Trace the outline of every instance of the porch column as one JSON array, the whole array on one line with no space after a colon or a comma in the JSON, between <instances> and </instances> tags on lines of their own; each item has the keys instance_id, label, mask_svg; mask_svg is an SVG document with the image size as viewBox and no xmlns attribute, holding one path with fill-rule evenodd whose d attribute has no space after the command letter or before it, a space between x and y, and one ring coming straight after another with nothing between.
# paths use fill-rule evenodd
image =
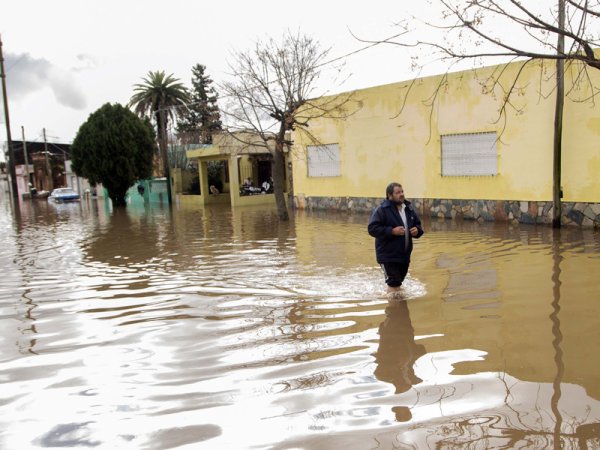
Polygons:
<instances>
[{"instance_id":1,"label":"porch column","mask_svg":"<svg viewBox=\"0 0 600 450\"><path fill-rule=\"evenodd\" d=\"M203 205L206 205L208 199L210 194L209 189L208 182L207 161L200 159L199 162L199 173L200 195L200 200Z\"/></svg>"},{"instance_id":2,"label":"porch column","mask_svg":"<svg viewBox=\"0 0 600 450\"><path fill-rule=\"evenodd\" d=\"M235 155L231 155L228 162L229 174L230 195L231 205L236 206L240 204L240 191L238 157Z\"/></svg>"}]
</instances>

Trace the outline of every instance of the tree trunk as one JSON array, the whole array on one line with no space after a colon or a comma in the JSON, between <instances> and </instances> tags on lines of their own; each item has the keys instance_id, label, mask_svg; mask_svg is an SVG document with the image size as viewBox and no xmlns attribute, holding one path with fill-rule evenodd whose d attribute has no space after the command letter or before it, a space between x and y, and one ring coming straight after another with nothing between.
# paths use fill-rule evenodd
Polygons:
<instances>
[{"instance_id":1,"label":"tree trunk","mask_svg":"<svg viewBox=\"0 0 600 450\"><path fill-rule=\"evenodd\" d=\"M553 162L553 217L552 224L553 228L561 228L562 204L561 169L562 141L563 111L564 103L564 59L557 59L556 64L557 71L556 74L556 101L554 127ZM559 28L564 30L565 13L564 0L559 0ZM558 54L564 54L564 36L559 34L557 46Z\"/></svg>"},{"instance_id":2,"label":"tree trunk","mask_svg":"<svg viewBox=\"0 0 600 450\"><path fill-rule=\"evenodd\" d=\"M112 192L108 192L109 198L110 198L112 202L113 208L123 208L127 206L126 198L125 194L119 194Z\"/></svg>"},{"instance_id":3,"label":"tree trunk","mask_svg":"<svg viewBox=\"0 0 600 450\"><path fill-rule=\"evenodd\" d=\"M283 142L276 142L276 148L273 157L272 167L273 179L273 186L278 216L281 221L287 221L289 218L284 192L285 183L284 172L284 168L285 160L283 150L284 145Z\"/></svg>"}]
</instances>

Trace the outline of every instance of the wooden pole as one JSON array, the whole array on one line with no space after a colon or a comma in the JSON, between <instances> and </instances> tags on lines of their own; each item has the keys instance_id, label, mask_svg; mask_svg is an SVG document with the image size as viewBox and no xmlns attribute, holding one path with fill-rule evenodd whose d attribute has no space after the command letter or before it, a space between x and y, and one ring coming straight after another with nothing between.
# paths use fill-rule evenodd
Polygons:
<instances>
[{"instance_id":1,"label":"wooden pole","mask_svg":"<svg viewBox=\"0 0 600 450\"><path fill-rule=\"evenodd\" d=\"M16 175L14 150L13 148L10 129L10 124L7 94L5 78L4 61L2 50L2 41L0 35L0 73L3 95L3 103L4 107L7 141L9 157L9 172L10 174L13 197L18 198L18 192Z\"/></svg>"}]
</instances>

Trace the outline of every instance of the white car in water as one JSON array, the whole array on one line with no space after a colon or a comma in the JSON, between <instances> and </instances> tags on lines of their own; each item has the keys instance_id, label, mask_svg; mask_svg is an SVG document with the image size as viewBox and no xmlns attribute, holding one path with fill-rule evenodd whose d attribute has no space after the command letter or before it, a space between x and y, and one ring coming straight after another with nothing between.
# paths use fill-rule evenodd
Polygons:
<instances>
[{"instance_id":1,"label":"white car in water","mask_svg":"<svg viewBox=\"0 0 600 450\"><path fill-rule=\"evenodd\" d=\"M48 198L58 203L63 202L78 201L80 200L80 196L74 189L66 187L68 188L60 188L54 189L51 193Z\"/></svg>"}]
</instances>

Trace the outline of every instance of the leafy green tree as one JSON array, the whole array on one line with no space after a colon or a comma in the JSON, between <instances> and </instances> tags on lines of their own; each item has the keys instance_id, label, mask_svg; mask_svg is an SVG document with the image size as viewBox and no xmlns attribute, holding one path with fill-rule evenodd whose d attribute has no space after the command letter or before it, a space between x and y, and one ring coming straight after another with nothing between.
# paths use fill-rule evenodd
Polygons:
<instances>
[{"instance_id":1,"label":"leafy green tree","mask_svg":"<svg viewBox=\"0 0 600 450\"><path fill-rule=\"evenodd\" d=\"M183 111L178 123L177 129L179 133L184 139L190 141L194 139L195 143L208 144L212 143L212 137L213 133L222 129L219 107L217 106L218 95L212 85L213 81L205 72L207 68L201 64L196 64L192 69L192 87L191 91L190 102L187 109Z\"/></svg>"},{"instance_id":2,"label":"leafy green tree","mask_svg":"<svg viewBox=\"0 0 600 450\"><path fill-rule=\"evenodd\" d=\"M169 202L171 202L170 170L169 169L167 147L167 133L169 120L174 120L182 111L189 101L189 93L184 85L171 75L166 75L164 71L150 71L142 83L134 85L134 94L131 98L128 106L134 109L135 113L142 117L151 117L156 123L164 175L167 181L167 187Z\"/></svg>"},{"instance_id":3,"label":"leafy green tree","mask_svg":"<svg viewBox=\"0 0 600 450\"><path fill-rule=\"evenodd\" d=\"M118 103L112 104L107 103L90 115L86 121L80 127L71 148L72 168L77 175L88 179L92 186L101 183L106 188L114 206L118 207L127 205L125 199L127 190L138 180L149 178L152 172L152 160L156 149L154 132L149 121L143 121L128 109Z\"/></svg>"}]
</instances>

